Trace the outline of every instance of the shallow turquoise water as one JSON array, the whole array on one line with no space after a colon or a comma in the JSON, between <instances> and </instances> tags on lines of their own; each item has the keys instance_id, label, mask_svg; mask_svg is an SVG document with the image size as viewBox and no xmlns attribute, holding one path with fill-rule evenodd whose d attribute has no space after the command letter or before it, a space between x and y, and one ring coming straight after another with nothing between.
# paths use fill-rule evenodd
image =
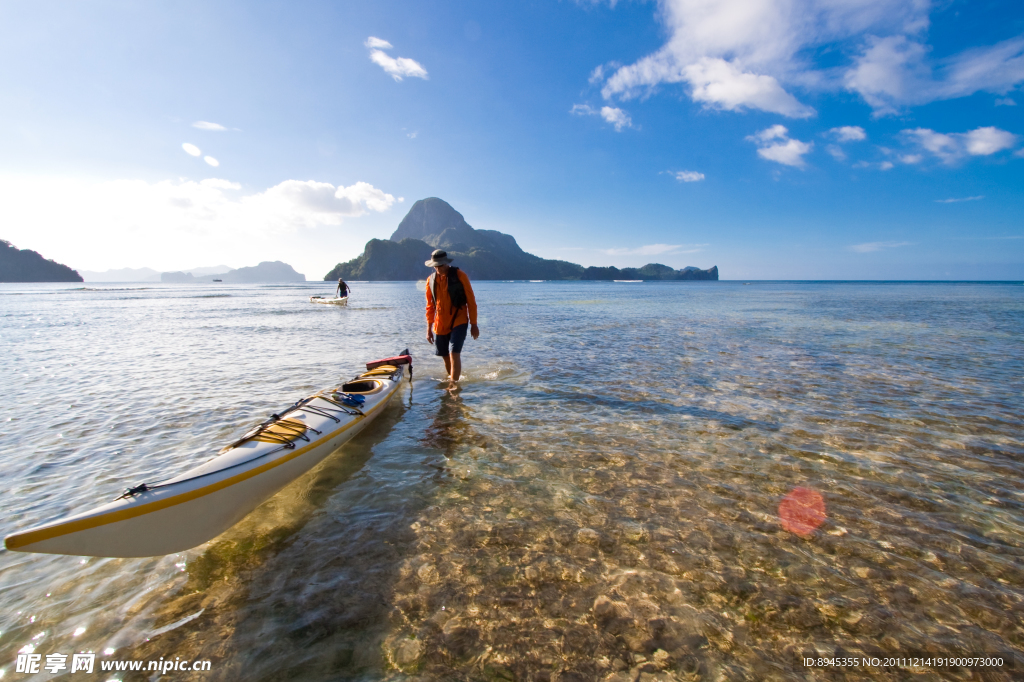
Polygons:
<instances>
[{"instance_id":1,"label":"shallow turquoise water","mask_svg":"<svg viewBox=\"0 0 1024 682\"><path fill-rule=\"evenodd\" d=\"M637 679L789 679L807 674L802 657L842 651L968 653L1022 649L1024 607L1022 458L1024 286L991 284L743 283L481 283L476 284L483 336L466 344L463 389L453 396L440 389L443 370L424 339L423 296L414 283L357 283L348 309L310 305L307 296L329 290L324 286L0 285L0 472L7 484L0 503L6 534L116 496L125 486L192 466L271 412L360 369L363 362L410 347L417 361L414 379L370 429L219 539L181 555L121 561L0 552L0 667L13 677L16 652L110 651L109 658L208 658L214 670L195 679ZM827 519L807 538L784 530L777 513L782 498L798 485L821 494ZM899 670L851 672L876 679L903 679Z\"/></svg>"}]
</instances>

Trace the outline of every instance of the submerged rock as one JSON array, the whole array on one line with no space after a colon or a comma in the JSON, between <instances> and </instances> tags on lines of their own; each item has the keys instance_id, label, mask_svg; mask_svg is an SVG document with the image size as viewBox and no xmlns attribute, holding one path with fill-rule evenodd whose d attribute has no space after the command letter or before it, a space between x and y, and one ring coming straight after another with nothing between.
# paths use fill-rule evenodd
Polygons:
<instances>
[{"instance_id":1,"label":"submerged rock","mask_svg":"<svg viewBox=\"0 0 1024 682\"><path fill-rule=\"evenodd\" d=\"M401 668L407 668L412 666L417 663L422 653L423 647L422 642L417 639L406 639L396 644L393 654L393 658L396 665Z\"/></svg>"}]
</instances>

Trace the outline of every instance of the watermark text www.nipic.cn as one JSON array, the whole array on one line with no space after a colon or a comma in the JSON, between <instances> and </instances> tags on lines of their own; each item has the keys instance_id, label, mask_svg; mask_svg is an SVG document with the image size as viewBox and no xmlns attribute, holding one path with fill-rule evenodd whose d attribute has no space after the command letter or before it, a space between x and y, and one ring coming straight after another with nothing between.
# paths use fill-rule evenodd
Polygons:
<instances>
[{"instance_id":1,"label":"watermark text www.nipic.cn","mask_svg":"<svg viewBox=\"0 0 1024 682\"><path fill-rule=\"evenodd\" d=\"M100 660L96 666L96 653L77 653L69 655L57 653L44 655L32 653L20 653L17 658L15 672L20 673L32 674L44 671L54 674L68 672L83 672L87 673L100 672L133 671L158 672L162 674L177 671L211 671L211 662L207 660L187 660L163 658L156 660Z\"/></svg>"}]
</instances>

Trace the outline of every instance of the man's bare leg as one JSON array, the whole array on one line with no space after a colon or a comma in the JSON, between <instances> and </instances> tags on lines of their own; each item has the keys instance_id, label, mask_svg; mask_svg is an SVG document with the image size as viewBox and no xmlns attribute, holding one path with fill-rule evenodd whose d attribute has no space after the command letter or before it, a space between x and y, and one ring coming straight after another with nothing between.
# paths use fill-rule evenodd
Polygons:
<instances>
[{"instance_id":1,"label":"man's bare leg","mask_svg":"<svg viewBox=\"0 0 1024 682\"><path fill-rule=\"evenodd\" d=\"M447 374L449 378L451 378L452 370L452 363L449 355L444 355L446 356L442 356Z\"/></svg>"},{"instance_id":2,"label":"man's bare leg","mask_svg":"<svg viewBox=\"0 0 1024 682\"><path fill-rule=\"evenodd\" d=\"M461 358L459 353L451 353L451 360L449 376L453 382L457 382L459 380L461 373Z\"/></svg>"}]
</instances>

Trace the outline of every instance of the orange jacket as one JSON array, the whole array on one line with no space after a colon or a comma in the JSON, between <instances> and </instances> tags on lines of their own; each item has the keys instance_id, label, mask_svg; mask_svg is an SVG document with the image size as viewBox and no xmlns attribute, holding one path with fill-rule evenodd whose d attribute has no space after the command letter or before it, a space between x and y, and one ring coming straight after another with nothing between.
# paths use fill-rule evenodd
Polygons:
<instances>
[{"instance_id":1,"label":"orange jacket","mask_svg":"<svg viewBox=\"0 0 1024 682\"><path fill-rule=\"evenodd\" d=\"M460 268L457 273L466 293L467 305L460 308L455 314L453 320L453 313L447 287L447 275L436 273L430 277L435 278L438 298L437 302L433 301L432 280L428 278L426 290L426 317L428 325L436 335L449 334L453 327L468 323L477 324L477 306L474 293L468 277Z\"/></svg>"}]
</instances>

